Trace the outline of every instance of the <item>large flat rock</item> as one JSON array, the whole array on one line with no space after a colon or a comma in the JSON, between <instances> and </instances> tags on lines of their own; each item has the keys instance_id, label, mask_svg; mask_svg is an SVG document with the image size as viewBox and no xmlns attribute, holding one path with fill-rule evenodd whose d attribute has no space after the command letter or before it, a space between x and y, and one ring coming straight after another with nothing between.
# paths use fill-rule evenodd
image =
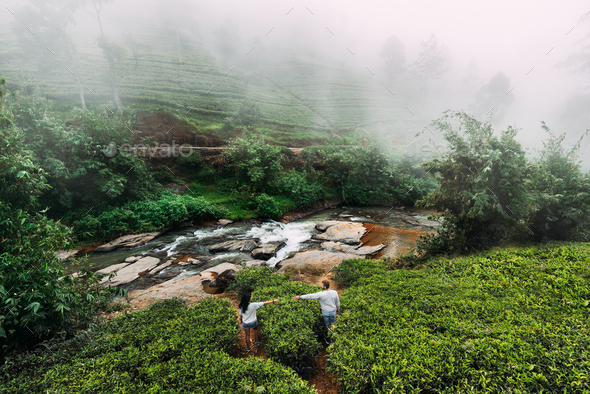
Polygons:
<instances>
[{"instance_id":1,"label":"large flat rock","mask_svg":"<svg viewBox=\"0 0 590 394\"><path fill-rule=\"evenodd\" d=\"M96 271L97 274L107 274L109 273L118 271L125 267L129 265L131 263L125 262L123 263L115 264L107 267L100 270Z\"/></svg>"},{"instance_id":2,"label":"large flat rock","mask_svg":"<svg viewBox=\"0 0 590 394\"><path fill-rule=\"evenodd\" d=\"M326 272L338 265L344 260L356 258L360 257L355 254L330 252L313 250L314 251L308 251L296 253L294 256L279 263L281 267L278 271L278 273L284 274L286 267L292 267L301 268L306 265L325 270Z\"/></svg>"},{"instance_id":3,"label":"large flat rock","mask_svg":"<svg viewBox=\"0 0 590 394\"><path fill-rule=\"evenodd\" d=\"M361 243L361 239L367 230L362 223L346 222L339 222L328 227L324 233L314 235L313 238L327 241L338 242L353 245L357 245Z\"/></svg>"},{"instance_id":4,"label":"large flat rock","mask_svg":"<svg viewBox=\"0 0 590 394\"><path fill-rule=\"evenodd\" d=\"M128 235L120 237L106 244L100 246L93 250L96 252L108 252L121 247L132 247L141 245L153 239L162 233L159 232L152 232L146 233L132 235Z\"/></svg>"},{"instance_id":5,"label":"large flat rock","mask_svg":"<svg viewBox=\"0 0 590 394\"><path fill-rule=\"evenodd\" d=\"M231 240L212 245L208 248L211 253L215 253L225 251L229 251L250 252L258 246L254 239L246 239L244 240Z\"/></svg>"},{"instance_id":6,"label":"large flat rock","mask_svg":"<svg viewBox=\"0 0 590 394\"><path fill-rule=\"evenodd\" d=\"M339 224L343 223L347 223L347 222L332 220L327 220L329 221L324 221L316 224L315 228L319 231L325 231L330 227Z\"/></svg>"},{"instance_id":7,"label":"large flat rock","mask_svg":"<svg viewBox=\"0 0 590 394\"><path fill-rule=\"evenodd\" d=\"M238 267L234 264L230 263L222 263L215 266L202 271L201 270L201 275L204 275L213 274L213 277L215 277L227 270L232 270L236 271Z\"/></svg>"},{"instance_id":8,"label":"large flat rock","mask_svg":"<svg viewBox=\"0 0 590 394\"><path fill-rule=\"evenodd\" d=\"M139 277L142 272L148 271L156 267L160 260L156 258L152 257L144 257L136 262L125 267L116 272L118 274L107 283L112 286L116 286L129 283L133 281Z\"/></svg>"},{"instance_id":9,"label":"large flat rock","mask_svg":"<svg viewBox=\"0 0 590 394\"><path fill-rule=\"evenodd\" d=\"M337 242L328 241L321 244L322 249L331 252L349 253L358 255L359 256L373 256L387 246L385 244L381 244L374 246L364 246L360 247L355 245L350 245L344 244Z\"/></svg>"},{"instance_id":10,"label":"large flat rock","mask_svg":"<svg viewBox=\"0 0 590 394\"><path fill-rule=\"evenodd\" d=\"M128 295L131 304L141 307L146 306L153 302L165 299L169 299L175 297L182 297L193 301L204 298L209 295L204 291L202 284L202 280L212 280L207 276L201 276L196 273L185 275L180 275L170 280L143 290L131 290Z\"/></svg>"},{"instance_id":11,"label":"large flat rock","mask_svg":"<svg viewBox=\"0 0 590 394\"><path fill-rule=\"evenodd\" d=\"M277 251L287 244L284 242L272 242L274 243L269 243L261 245L259 247L252 250L252 256L256 259L264 260L268 260L276 255Z\"/></svg>"}]
</instances>

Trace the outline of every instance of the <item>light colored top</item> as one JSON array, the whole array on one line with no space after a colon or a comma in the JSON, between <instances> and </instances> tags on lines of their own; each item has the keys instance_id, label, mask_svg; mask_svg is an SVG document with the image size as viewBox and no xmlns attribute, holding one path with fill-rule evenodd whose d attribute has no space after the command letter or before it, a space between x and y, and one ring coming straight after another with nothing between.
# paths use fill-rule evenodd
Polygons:
<instances>
[{"instance_id":1,"label":"light colored top","mask_svg":"<svg viewBox=\"0 0 590 394\"><path fill-rule=\"evenodd\" d=\"M257 321L256 310L263 306L264 306L264 302L257 302L253 303L250 303L247 308L245 313L242 313L242 311L240 307L239 309L239 313L242 318L242 323L245 324L251 324Z\"/></svg>"},{"instance_id":2,"label":"light colored top","mask_svg":"<svg viewBox=\"0 0 590 394\"><path fill-rule=\"evenodd\" d=\"M325 290L320 292L312 294L304 295L300 296L300 299L318 299L321 307L322 313L334 312L340 310L340 304L339 297L337 291L333 290Z\"/></svg>"}]
</instances>

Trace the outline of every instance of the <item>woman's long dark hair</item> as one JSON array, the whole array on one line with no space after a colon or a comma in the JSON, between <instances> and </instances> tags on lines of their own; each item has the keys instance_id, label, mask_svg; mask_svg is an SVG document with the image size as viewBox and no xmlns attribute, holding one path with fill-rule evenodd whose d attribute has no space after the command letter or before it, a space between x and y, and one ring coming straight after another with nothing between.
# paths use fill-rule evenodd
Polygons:
<instances>
[{"instance_id":1,"label":"woman's long dark hair","mask_svg":"<svg viewBox=\"0 0 590 394\"><path fill-rule=\"evenodd\" d=\"M245 313L249 305L251 297L251 293L247 292L242 295L241 301L239 305L239 307L243 314L244 313Z\"/></svg>"}]
</instances>

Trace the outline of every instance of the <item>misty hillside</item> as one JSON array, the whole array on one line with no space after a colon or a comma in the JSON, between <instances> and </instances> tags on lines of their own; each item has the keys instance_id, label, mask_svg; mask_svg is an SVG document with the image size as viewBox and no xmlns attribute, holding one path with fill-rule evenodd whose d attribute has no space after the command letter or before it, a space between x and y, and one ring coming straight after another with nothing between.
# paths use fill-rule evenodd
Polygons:
<instances>
[{"instance_id":1,"label":"misty hillside","mask_svg":"<svg viewBox=\"0 0 590 394\"><path fill-rule=\"evenodd\" d=\"M406 107L417 107L421 97L409 91L393 95L379 79L353 72L340 63L319 57L289 51L271 58L272 63L259 62L255 64L225 61L212 49L192 37L185 36L176 41L176 36L156 31L151 35L146 33L134 36L133 48L137 48L137 59L130 50L115 66L120 97L125 105L134 104L140 108L152 109L160 106L197 123L214 134L220 120L234 116L242 103L248 99L260 109L260 121L268 125L296 129L307 129L332 135L371 127L386 128L395 145L400 144L399 137L411 134L421 123ZM77 105L78 91L74 77L64 65L40 75L36 62L20 50L13 35L5 27L0 38L0 57L4 74L12 88L39 87L49 98ZM108 64L100 48L94 43L95 36L89 33L75 35L79 73L88 104L106 105L112 98L108 77ZM202 123L204 115L210 119ZM179 63L179 49L182 57Z\"/></svg>"}]
</instances>

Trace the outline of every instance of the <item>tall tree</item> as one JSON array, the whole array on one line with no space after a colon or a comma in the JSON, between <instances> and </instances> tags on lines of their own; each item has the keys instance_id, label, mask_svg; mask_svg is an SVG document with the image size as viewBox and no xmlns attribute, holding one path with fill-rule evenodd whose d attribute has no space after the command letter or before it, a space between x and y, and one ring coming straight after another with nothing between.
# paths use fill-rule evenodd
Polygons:
<instances>
[{"instance_id":1,"label":"tall tree","mask_svg":"<svg viewBox=\"0 0 590 394\"><path fill-rule=\"evenodd\" d=\"M461 79L460 84L460 91L462 95L472 98L481 86L484 80L480 77L477 64L473 58L469 64L466 68Z\"/></svg>"},{"instance_id":2,"label":"tall tree","mask_svg":"<svg viewBox=\"0 0 590 394\"><path fill-rule=\"evenodd\" d=\"M385 73L388 76L390 84L396 77L398 77L406 71L404 65L406 61L405 50L405 45L395 36L390 36L385 43L380 56L386 59L385 64L383 68Z\"/></svg>"},{"instance_id":3,"label":"tall tree","mask_svg":"<svg viewBox=\"0 0 590 394\"><path fill-rule=\"evenodd\" d=\"M97 45L102 49L109 65L109 78L114 102L118 111L122 113L123 107L118 92L116 80L115 63L125 57L126 52L125 47L106 35L104 32L101 16L102 8L107 4L112 2L114 0L89 0L93 7L95 12L94 16L98 23L100 31L100 35L96 41Z\"/></svg>"},{"instance_id":4,"label":"tall tree","mask_svg":"<svg viewBox=\"0 0 590 394\"><path fill-rule=\"evenodd\" d=\"M429 39L421 43L421 47L422 49L417 59L410 67L410 75L416 79L421 80L424 85L424 92L426 92L429 79L439 79L452 68L452 63L448 48L446 46L439 44L437 37L431 32Z\"/></svg>"},{"instance_id":5,"label":"tall tree","mask_svg":"<svg viewBox=\"0 0 590 394\"><path fill-rule=\"evenodd\" d=\"M177 48L178 58L178 62L182 64L181 40L193 27L193 23L194 19L191 16L195 14L194 3L189 0L158 0L157 6L157 10L160 22L164 35L174 39Z\"/></svg>"},{"instance_id":6,"label":"tall tree","mask_svg":"<svg viewBox=\"0 0 590 394\"><path fill-rule=\"evenodd\" d=\"M68 25L76 23L72 14L81 6L80 0L70 0L65 2L57 0L30 0L30 4L21 8L15 16L15 23L13 29L17 36L19 44L23 52L37 61L39 71L45 74L56 69L62 69L66 67L74 74L78 89L82 108L86 109L85 97L76 59L74 45L67 31Z\"/></svg>"},{"instance_id":7,"label":"tall tree","mask_svg":"<svg viewBox=\"0 0 590 394\"><path fill-rule=\"evenodd\" d=\"M585 83L586 85L590 83L590 32L588 32L585 38L578 41L576 44L580 46L580 51L576 53L570 54L566 60L557 64L557 67L564 69L569 72L571 76L577 80ZM584 23L590 26L590 16L585 15L580 19L580 23Z\"/></svg>"},{"instance_id":8,"label":"tall tree","mask_svg":"<svg viewBox=\"0 0 590 394\"><path fill-rule=\"evenodd\" d=\"M514 100L514 94L510 90L510 80L503 72L499 72L490 79L489 83L481 87L475 97L474 101L469 108L472 113L479 119L483 118L487 116L495 123L501 121L507 109Z\"/></svg>"}]
</instances>

